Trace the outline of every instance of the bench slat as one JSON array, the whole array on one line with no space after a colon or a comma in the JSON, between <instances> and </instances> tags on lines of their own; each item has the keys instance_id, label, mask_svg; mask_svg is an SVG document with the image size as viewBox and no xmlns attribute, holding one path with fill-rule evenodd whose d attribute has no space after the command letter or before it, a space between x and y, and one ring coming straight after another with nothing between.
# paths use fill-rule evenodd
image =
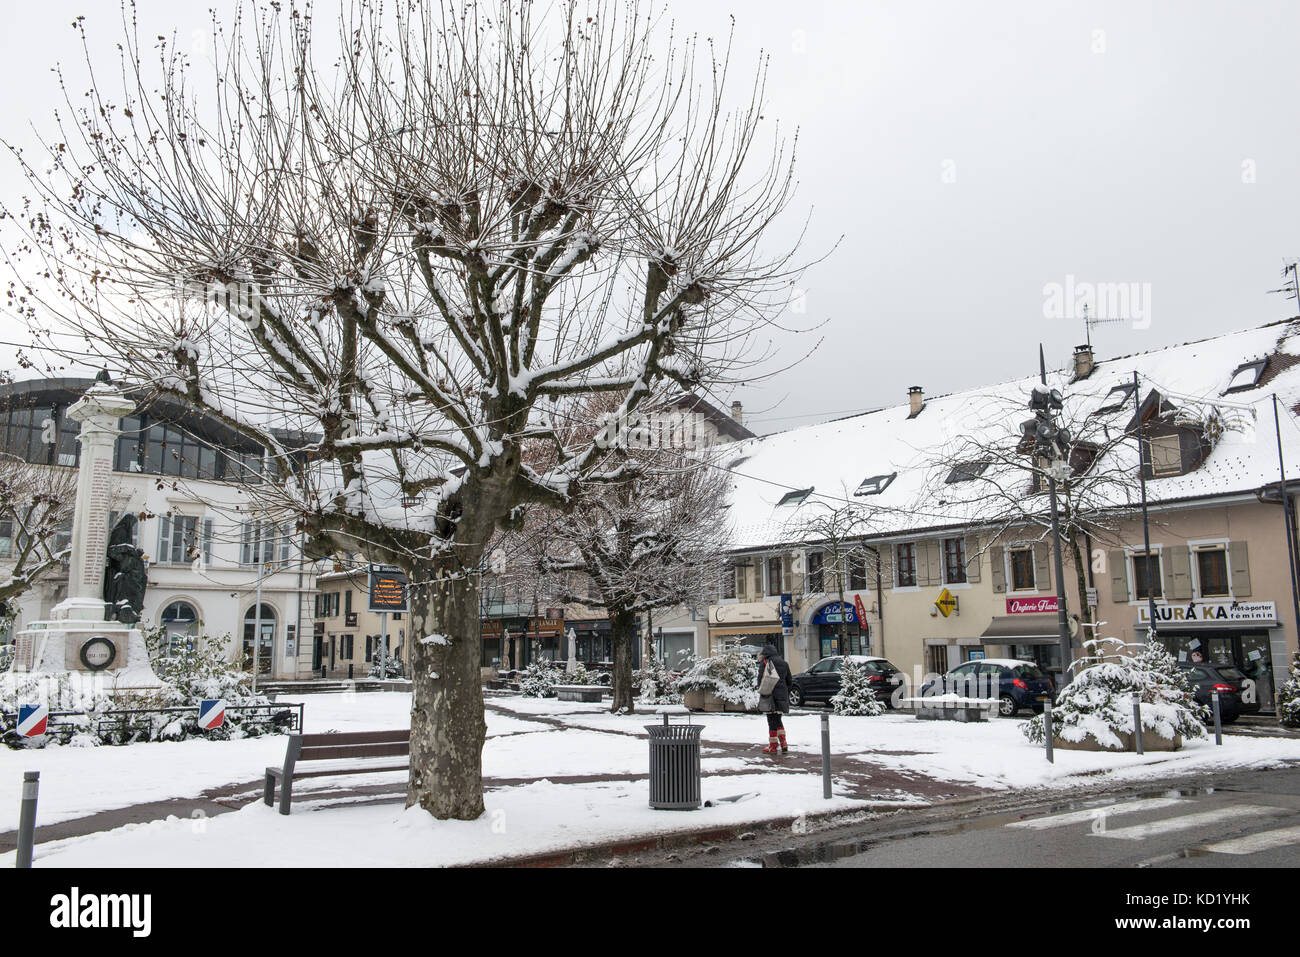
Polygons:
<instances>
[{"instance_id":1,"label":"bench slat","mask_svg":"<svg viewBox=\"0 0 1300 957\"><path fill-rule=\"evenodd\" d=\"M402 741L409 741L410 728L381 731L338 733L306 734L302 735L303 748L327 745L344 745L370 743L382 743Z\"/></svg>"},{"instance_id":2,"label":"bench slat","mask_svg":"<svg viewBox=\"0 0 1300 957\"><path fill-rule=\"evenodd\" d=\"M410 747L409 742L368 744L304 747L298 759L299 763L310 761L345 758L365 758L409 755Z\"/></svg>"},{"instance_id":3,"label":"bench slat","mask_svg":"<svg viewBox=\"0 0 1300 957\"><path fill-rule=\"evenodd\" d=\"M409 761L408 763L374 766L355 766L339 769L331 769L295 772L294 779L324 777L330 777L338 775L349 775L395 771L404 771L409 770Z\"/></svg>"}]
</instances>

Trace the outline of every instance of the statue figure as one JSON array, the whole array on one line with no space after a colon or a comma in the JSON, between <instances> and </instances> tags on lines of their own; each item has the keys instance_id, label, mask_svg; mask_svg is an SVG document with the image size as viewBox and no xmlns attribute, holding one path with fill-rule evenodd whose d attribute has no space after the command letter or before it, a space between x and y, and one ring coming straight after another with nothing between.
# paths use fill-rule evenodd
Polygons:
<instances>
[{"instance_id":1,"label":"statue figure","mask_svg":"<svg viewBox=\"0 0 1300 957\"><path fill-rule=\"evenodd\" d=\"M114 620L133 625L139 621L147 582L143 551L133 544L138 519L133 514L126 514L117 522L110 535L105 572L103 595L106 605L105 614L106 620Z\"/></svg>"}]
</instances>

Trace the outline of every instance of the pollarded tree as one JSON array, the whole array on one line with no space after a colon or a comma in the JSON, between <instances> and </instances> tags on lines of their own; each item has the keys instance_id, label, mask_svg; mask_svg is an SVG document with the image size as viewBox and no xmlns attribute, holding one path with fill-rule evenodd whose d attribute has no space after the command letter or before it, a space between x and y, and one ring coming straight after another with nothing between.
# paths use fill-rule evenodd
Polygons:
<instances>
[{"instance_id":1,"label":"pollarded tree","mask_svg":"<svg viewBox=\"0 0 1300 957\"><path fill-rule=\"evenodd\" d=\"M239 8L228 25L214 23L210 77L159 36L151 69L132 8L121 47L123 90L109 91L88 54L88 91L65 86L68 105L40 165L21 161L34 193L9 213L25 238L9 252L18 272L12 300L40 330L53 324L77 336L41 339L74 359L91 350L121 380L214 417L267 450L269 467L249 492L263 509L296 514L311 558L347 551L406 569L411 585L413 707L408 801L439 817L474 818L482 812L481 753L485 730L479 673L477 571L488 540L530 504L566 509L584 486L620 477L596 444L562 445L541 413L555 400L602 392L632 411L665 379L690 387L734 370L791 277L788 252L764 253L759 242L791 197L793 159L776 134L761 147L763 75L761 68L736 109L728 109L728 57L662 33L653 10L599 1L554 4L408 2L383 6L357 1L338 18L336 31L316 29L309 6L291 3ZM555 445L554 465L539 473L523 460L531 440ZM288 454L271 424L309 433L308 455Z\"/></svg>"}]
</instances>

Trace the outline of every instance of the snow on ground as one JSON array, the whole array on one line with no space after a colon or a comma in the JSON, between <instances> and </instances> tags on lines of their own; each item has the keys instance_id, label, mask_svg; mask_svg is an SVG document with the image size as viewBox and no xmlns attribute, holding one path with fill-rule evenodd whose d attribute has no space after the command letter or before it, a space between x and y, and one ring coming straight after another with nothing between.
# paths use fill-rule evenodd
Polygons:
<instances>
[{"instance_id":1,"label":"snow on ground","mask_svg":"<svg viewBox=\"0 0 1300 957\"><path fill-rule=\"evenodd\" d=\"M807 812L869 806L865 796L822 801L819 771L820 714L802 713L786 717L791 757L772 759L758 753L767 740L765 721L758 715L700 714L670 718L702 725L704 798L758 792L752 799L691 812L654 811L647 807L646 781L567 781L563 778L646 774L645 725L663 720L652 714L611 715L599 705L494 695L488 698L484 775L488 779L487 814L476 822L438 822L393 803L340 806L339 800L367 800L367 795L339 797L338 790L381 784L386 793L401 794L402 772L301 781L293 815L287 818L258 802L261 772L284 757L284 736L224 742L202 740L89 749L0 750L0 833L15 828L22 770L42 771L39 823L46 824L132 804L198 796L207 788L244 784L250 807L201 821L179 819L134 825L37 848L41 860L49 865L141 864L334 866L341 846L352 864L435 865L483 861L649 835L776 819ZM927 721L893 713L879 717L831 717L831 735L839 793L876 772L917 780L919 793L897 792L898 804L926 804L924 780L995 791L1076 786L1100 773L1124 782L1242 767L1266 767L1300 759L1300 739L1228 736L1222 748L1210 741L1190 743L1178 752L1137 755L1057 750L1054 766L1022 736L1019 721L999 720L975 724ZM404 728L408 720L408 693L304 695L308 732ZM786 761L783 773L766 772L766 761Z\"/></svg>"}]
</instances>

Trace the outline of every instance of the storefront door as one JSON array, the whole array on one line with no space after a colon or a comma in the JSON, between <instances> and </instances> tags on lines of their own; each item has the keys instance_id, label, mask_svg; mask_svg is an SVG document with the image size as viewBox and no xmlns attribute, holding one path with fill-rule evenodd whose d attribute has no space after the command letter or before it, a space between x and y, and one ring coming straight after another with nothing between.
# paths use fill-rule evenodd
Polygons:
<instances>
[{"instance_id":1,"label":"storefront door","mask_svg":"<svg viewBox=\"0 0 1300 957\"><path fill-rule=\"evenodd\" d=\"M1234 666L1244 674L1250 683L1246 693L1253 693L1260 706L1261 713L1275 713L1275 685L1267 631L1236 632L1208 631L1173 633L1157 632L1166 648L1180 661L1203 662L1210 664L1220 663Z\"/></svg>"}]
</instances>

